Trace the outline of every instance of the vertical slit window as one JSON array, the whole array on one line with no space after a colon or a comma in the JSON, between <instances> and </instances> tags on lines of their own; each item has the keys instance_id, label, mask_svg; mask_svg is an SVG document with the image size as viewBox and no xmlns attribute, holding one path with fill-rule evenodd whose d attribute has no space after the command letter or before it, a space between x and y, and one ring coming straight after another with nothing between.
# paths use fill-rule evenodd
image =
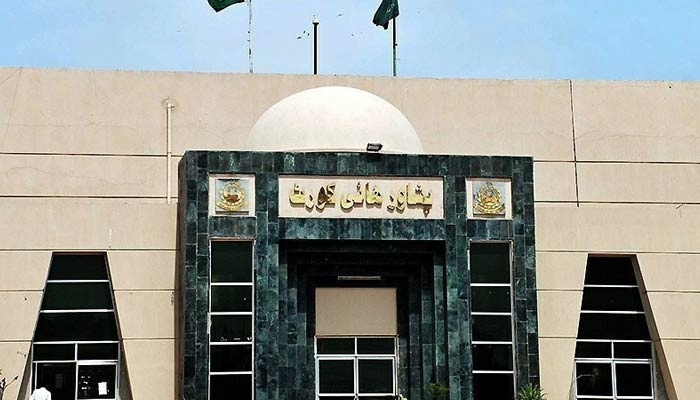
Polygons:
<instances>
[{"instance_id":1,"label":"vertical slit window","mask_svg":"<svg viewBox=\"0 0 700 400\"><path fill-rule=\"evenodd\" d=\"M513 339L511 250L509 243L491 242L471 242L469 251L471 288L470 286L471 298L473 389L475 400L486 400L493 399L512 400L514 396L514 348Z\"/></svg>"},{"instance_id":2,"label":"vertical slit window","mask_svg":"<svg viewBox=\"0 0 700 400\"><path fill-rule=\"evenodd\" d=\"M631 257L589 257L587 264L575 357L576 378L576 399L586 399L590 398L614 400L631 398L642 400L650 400L654 399L653 376L653 350Z\"/></svg>"},{"instance_id":3,"label":"vertical slit window","mask_svg":"<svg viewBox=\"0 0 700 400\"><path fill-rule=\"evenodd\" d=\"M254 340L253 335L254 312L253 255L253 243L249 241L211 241L210 274L209 345L209 396L210 400L228 399L234 392L237 398L246 399L253 399Z\"/></svg>"},{"instance_id":4,"label":"vertical slit window","mask_svg":"<svg viewBox=\"0 0 700 400\"><path fill-rule=\"evenodd\" d=\"M32 372L31 385L32 391L43 386L51 392L54 399L116 399L119 381L120 346L112 293L105 254L53 254L32 346Z\"/></svg>"}]
</instances>

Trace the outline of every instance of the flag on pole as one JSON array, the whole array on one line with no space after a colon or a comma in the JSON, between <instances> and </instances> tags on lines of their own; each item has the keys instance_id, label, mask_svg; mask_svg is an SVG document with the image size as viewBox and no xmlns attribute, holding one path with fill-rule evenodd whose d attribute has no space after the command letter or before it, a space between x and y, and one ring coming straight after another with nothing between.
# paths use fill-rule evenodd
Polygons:
<instances>
[{"instance_id":1,"label":"flag on pole","mask_svg":"<svg viewBox=\"0 0 700 400\"><path fill-rule=\"evenodd\" d=\"M378 26L382 26L385 30L388 29L389 24L391 20L399 16L399 9L398 0L382 0L375 14L373 19L373 23Z\"/></svg>"},{"instance_id":2,"label":"flag on pole","mask_svg":"<svg viewBox=\"0 0 700 400\"><path fill-rule=\"evenodd\" d=\"M241 3L242 3L246 0L208 0L209 5L217 12L221 11L226 8L234 4Z\"/></svg>"}]
</instances>

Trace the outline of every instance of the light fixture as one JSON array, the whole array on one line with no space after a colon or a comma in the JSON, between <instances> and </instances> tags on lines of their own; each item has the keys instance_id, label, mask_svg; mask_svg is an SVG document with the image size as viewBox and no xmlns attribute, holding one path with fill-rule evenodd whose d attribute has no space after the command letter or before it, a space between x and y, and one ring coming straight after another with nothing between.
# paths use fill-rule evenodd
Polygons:
<instances>
[{"instance_id":1,"label":"light fixture","mask_svg":"<svg viewBox=\"0 0 700 400\"><path fill-rule=\"evenodd\" d=\"M367 143L366 151L369 152L379 152L383 147L384 146L380 143Z\"/></svg>"},{"instance_id":2,"label":"light fixture","mask_svg":"<svg viewBox=\"0 0 700 400\"><path fill-rule=\"evenodd\" d=\"M381 276L370 276L350 275L340 275L337 277L338 281L377 281L381 280Z\"/></svg>"}]
</instances>

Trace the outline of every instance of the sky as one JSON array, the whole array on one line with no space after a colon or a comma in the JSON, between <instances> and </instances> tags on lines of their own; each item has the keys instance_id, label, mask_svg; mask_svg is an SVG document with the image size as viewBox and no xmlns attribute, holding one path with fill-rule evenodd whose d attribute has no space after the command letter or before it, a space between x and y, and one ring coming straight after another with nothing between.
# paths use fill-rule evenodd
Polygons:
<instances>
[{"instance_id":1,"label":"sky","mask_svg":"<svg viewBox=\"0 0 700 400\"><path fill-rule=\"evenodd\" d=\"M700 1L696 0L502 0L399 0L401 14L397 20L398 44L398 75L406 77L442 77L528 79L700 80ZM223 72L248 72L248 4L236 4L216 14L204 0L4 0L0 11L0 66ZM313 14L319 16L319 74L390 75L392 70L392 32L373 25L371 20L380 0L252 0L253 22L253 68L258 73L308 74L312 72L313 42L311 34Z\"/></svg>"}]
</instances>

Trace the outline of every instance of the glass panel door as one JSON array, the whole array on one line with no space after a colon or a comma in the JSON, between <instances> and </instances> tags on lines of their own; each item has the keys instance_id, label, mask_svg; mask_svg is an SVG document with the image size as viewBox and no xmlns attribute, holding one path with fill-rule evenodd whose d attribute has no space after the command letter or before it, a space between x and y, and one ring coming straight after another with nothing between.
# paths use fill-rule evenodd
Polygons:
<instances>
[{"instance_id":1,"label":"glass panel door","mask_svg":"<svg viewBox=\"0 0 700 400\"><path fill-rule=\"evenodd\" d=\"M396 384L397 362L396 337L363 337L327 338L318 337L316 343L317 399L350 400L360 399L367 400L395 398L397 391Z\"/></svg>"}]
</instances>

